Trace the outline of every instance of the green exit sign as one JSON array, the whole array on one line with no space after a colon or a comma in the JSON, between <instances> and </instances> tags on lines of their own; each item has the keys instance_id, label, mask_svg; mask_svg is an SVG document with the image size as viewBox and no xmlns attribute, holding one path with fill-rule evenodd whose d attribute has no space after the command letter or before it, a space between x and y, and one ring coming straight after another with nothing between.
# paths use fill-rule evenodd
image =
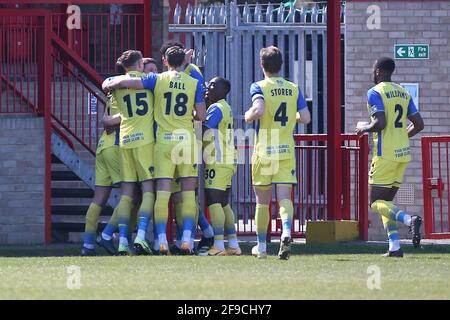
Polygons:
<instances>
[{"instance_id":1,"label":"green exit sign","mask_svg":"<svg viewBox=\"0 0 450 320\"><path fill-rule=\"evenodd\" d=\"M395 59L429 59L429 45L427 44L398 44L394 46Z\"/></svg>"}]
</instances>

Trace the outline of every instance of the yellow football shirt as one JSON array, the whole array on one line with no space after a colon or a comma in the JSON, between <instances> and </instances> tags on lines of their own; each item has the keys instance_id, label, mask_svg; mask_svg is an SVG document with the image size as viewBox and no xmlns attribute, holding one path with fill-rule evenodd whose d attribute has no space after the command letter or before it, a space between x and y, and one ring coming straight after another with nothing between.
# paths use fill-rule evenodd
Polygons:
<instances>
[{"instance_id":1,"label":"yellow football shirt","mask_svg":"<svg viewBox=\"0 0 450 320\"><path fill-rule=\"evenodd\" d=\"M407 162L411 160L410 145L407 130L407 120L408 116L412 115L418 111L408 91L396 83L390 82L382 82L372 88L368 91L368 109L372 118L376 112L384 112L386 119L386 126L382 131L373 133L373 155L379 157L393 161L400 162Z\"/></svg>"},{"instance_id":2,"label":"yellow football shirt","mask_svg":"<svg viewBox=\"0 0 450 320\"><path fill-rule=\"evenodd\" d=\"M182 72L172 71L167 71L160 74L151 73L142 79L143 87L154 92L155 117L156 125L156 133L155 138L158 143L175 144L184 141L194 142L193 114L193 110L196 103L203 102L203 96L200 82L199 81Z\"/></svg>"},{"instance_id":3,"label":"yellow football shirt","mask_svg":"<svg viewBox=\"0 0 450 320\"><path fill-rule=\"evenodd\" d=\"M153 94L150 90L142 89L124 89L115 90L114 94L122 119L120 129L120 146L124 148L134 148L154 142L154 134L153 130L154 122L154 113ZM141 77L146 74L133 71L126 74L129 77Z\"/></svg>"},{"instance_id":4,"label":"yellow football shirt","mask_svg":"<svg viewBox=\"0 0 450 320\"><path fill-rule=\"evenodd\" d=\"M119 139L119 129L117 129L113 132L115 133L107 134L106 129L102 134L97 145L96 154L99 154L103 150L113 146L118 145ZM106 114L109 116L113 116L119 113L119 110L117 106L117 102L113 94L109 93L107 97L106 108Z\"/></svg>"},{"instance_id":5,"label":"yellow football shirt","mask_svg":"<svg viewBox=\"0 0 450 320\"><path fill-rule=\"evenodd\" d=\"M208 128L214 130L206 134L205 135L205 156L206 154L205 162L208 164L215 164L234 165L236 160L237 154L234 143L233 116L232 109L225 99L222 99L208 107L206 118L204 125Z\"/></svg>"},{"instance_id":6,"label":"yellow football shirt","mask_svg":"<svg viewBox=\"0 0 450 320\"><path fill-rule=\"evenodd\" d=\"M280 77L271 77L252 84L250 92L253 101L259 98L264 99L265 105L264 113L258 121L256 127L255 148L254 153L261 157L265 158L282 160L291 158L295 156L295 148L293 136L293 132L296 124L296 113L301 110L307 107L306 102L298 86Z\"/></svg>"}]
</instances>

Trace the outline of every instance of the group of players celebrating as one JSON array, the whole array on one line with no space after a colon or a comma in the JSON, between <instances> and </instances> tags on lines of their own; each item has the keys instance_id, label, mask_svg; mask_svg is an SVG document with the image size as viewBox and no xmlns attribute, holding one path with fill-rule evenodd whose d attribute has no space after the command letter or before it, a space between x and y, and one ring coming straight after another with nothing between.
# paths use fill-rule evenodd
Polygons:
<instances>
[{"instance_id":1,"label":"group of players celebrating","mask_svg":"<svg viewBox=\"0 0 450 320\"><path fill-rule=\"evenodd\" d=\"M194 240L198 223L202 231L202 238L196 250L200 256L242 255L237 239L234 213L228 202L232 178L236 170L237 155L234 143L233 112L226 99L231 87L229 81L220 77L213 78L206 85L198 67L189 62L191 50L185 50L180 43L168 42L160 49L166 71L158 74L155 61L134 50L125 51L116 62L123 74L104 80L103 87L108 96L104 120L105 130L99 141L96 156L96 182L95 195L86 215L86 223L82 256L96 255L95 243L105 248L108 253L121 255L178 254L188 255L194 253ZM265 78L250 85L251 106L245 114L245 122L257 122L252 164L252 181L256 197L255 218L258 244L252 249L252 254L259 259L267 259L266 236L270 217L269 210L273 186L276 187L282 230L278 258L288 260L291 252L291 233L293 217L292 186L297 183L295 151L293 132L297 123L310 123L310 114L305 100L297 84L285 80L279 75L283 62L282 52L276 47L272 46L260 50L260 63ZM390 81L393 61L385 58L377 60L374 72L377 84L368 94L372 123L357 127L357 133L375 132L374 138L376 146L371 171L371 208L382 215L390 242L388 256L402 256L396 232L396 220L411 226L415 245L420 241L420 217L411 217L393 205L392 201L403 177L403 173L409 159L409 138L423 129L423 122L407 91ZM110 220L98 238L96 234L98 218L109 196L112 187L120 184L121 198ZM204 185L211 226L198 205L198 163L205 163ZM173 203L176 225L176 244L170 249L166 233L170 199ZM117 250L113 242L113 232L119 231L119 245ZM414 123L408 128L403 127L407 117ZM226 249L224 241L225 233L229 241ZM147 235L152 220L152 235ZM197 148L203 148L199 160Z\"/></svg>"}]
</instances>

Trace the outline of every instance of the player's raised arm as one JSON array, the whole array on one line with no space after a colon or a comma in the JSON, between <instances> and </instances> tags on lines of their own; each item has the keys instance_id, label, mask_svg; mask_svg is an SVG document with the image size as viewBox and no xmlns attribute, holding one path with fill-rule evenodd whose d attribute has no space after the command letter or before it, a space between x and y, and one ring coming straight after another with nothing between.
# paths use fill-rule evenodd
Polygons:
<instances>
[{"instance_id":1,"label":"player's raised arm","mask_svg":"<svg viewBox=\"0 0 450 320\"><path fill-rule=\"evenodd\" d=\"M407 129L409 139L410 138L414 136L418 133L424 129L424 122L412 99L411 98L408 107L408 111L407 115L408 119L412 122Z\"/></svg>"},{"instance_id":2,"label":"player's raised arm","mask_svg":"<svg viewBox=\"0 0 450 320\"><path fill-rule=\"evenodd\" d=\"M262 91L258 84L254 83L253 83L250 88L250 92L252 99L252 105L247 112L246 112L244 117L246 122L249 123L253 121L258 119L264 114L265 106L264 96Z\"/></svg>"},{"instance_id":3,"label":"player's raised arm","mask_svg":"<svg viewBox=\"0 0 450 320\"><path fill-rule=\"evenodd\" d=\"M140 79L142 78L132 78L124 76L119 76L106 83L104 82L102 86L103 90L106 92L112 91L116 89L124 88L137 89L144 89L143 80Z\"/></svg>"},{"instance_id":4,"label":"player's raised arm","mask_svg":"<svg viewBox=\"0 0 450 320\"><path fill-rule=\"evenodd\" d=\"M299 87L298 92L297 106L296 121L297 123L306 124L310 123L311 119L311 116L309 110L307 106L306 100L305 100L301 91Z\"/></svg>"}]
</instances>

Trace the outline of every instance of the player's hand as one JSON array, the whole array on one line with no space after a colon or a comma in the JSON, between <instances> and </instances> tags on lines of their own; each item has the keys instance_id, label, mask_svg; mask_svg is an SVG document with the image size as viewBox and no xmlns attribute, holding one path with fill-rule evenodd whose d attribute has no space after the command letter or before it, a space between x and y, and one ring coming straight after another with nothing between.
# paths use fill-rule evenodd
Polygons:
<instances>
[{"instance_id":1,"label":"player's hand","mask_svg":"<svg viewBox=\"0 0 450 320\"><path fill-rule=\"evenodd\" d=\"M184 65L187 65L191 63L192 59L192 58L194 51L193 49L185 49L185 54Z\"/></svg>"},{"instance_id":2,"label":"player's hand","mask_svg":"<svg viewBox=\"0 0 450 320\"><path fill-rule=\"evenodd\" d=\"M110 83L110 81L108 84L104 84L102 87L102 88L105 93L108 93L114 90L111 86Z\"/></svg>"},{"instance_id":3,"label":"player's hand","mask_svg":"<svg viewBox=\"0 0 450 320\"><path fill-rule=\"evenodd\" d=\"M360 128L356 127L355 129L355 133L359 136L361 136L365 134L366 133L364 128Z\"/></svg>"},{"instance_id":4,"label":"player's hand","mask_svg":"<svg viewBox=\"0 0 450 320\"><path fill-rule=\"evenodd\" d=\"M355 129L355 133L359 136L360 136L364 135L367 131L369 123L367 122L358 122Z\"/></svg>"}]
</instances>

